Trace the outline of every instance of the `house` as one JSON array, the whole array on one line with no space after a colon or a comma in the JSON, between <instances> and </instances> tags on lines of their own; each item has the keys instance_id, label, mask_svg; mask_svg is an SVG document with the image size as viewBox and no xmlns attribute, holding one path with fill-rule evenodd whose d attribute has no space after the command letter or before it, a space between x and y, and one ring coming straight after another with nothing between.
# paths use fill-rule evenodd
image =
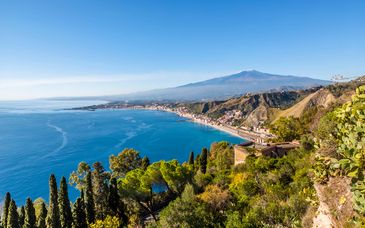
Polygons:
<instances>
[{"instance_id":1,"label":"house","mask_svg":"<svg viewBox=\"0 0 365 228\"><path fill-rule=\"evenodd\" d=\"M300 147L300 144L296 142L284 142L280 143L272 144L267 144L267 146L260 146L260 148L257 148L255 155L258 156L264 156L274 158L281 157L287 155L289 151L294 149ZM249 149L250 147L251 149L255 142L249 141L234 146L234 165L238 165L239 164L244 163L247 157L248 156L252 154L252 150Z\"/></svg>"}]
</instances>

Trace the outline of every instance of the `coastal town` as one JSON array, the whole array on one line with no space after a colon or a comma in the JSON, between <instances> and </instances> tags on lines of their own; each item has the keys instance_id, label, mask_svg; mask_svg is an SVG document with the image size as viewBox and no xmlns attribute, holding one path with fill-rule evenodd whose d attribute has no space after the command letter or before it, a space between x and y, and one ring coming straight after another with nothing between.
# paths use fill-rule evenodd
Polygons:
<instances>
[{"instance_id":1,"label":"coastal town","mask_svg":"<svg viewBox=\"0 0 365 228\"><path fill-rule=\"evenodd\" d=\"M240 110L228 111L221 117L217 119L213 119L203 114L196 114L191 112L188 108L184 107L172 107L169 105L152 104L154 105L136 106L132 108L139 109L143 109L164 111L176 113L178 115L182 117L187 118L197 123L203 124L217 129L247 140L251 141L259 145L266 145L269 140L275 136L270 133L268 129L264 128L257 127L235 126L233 125L234 121L242 117L242 113Z\"/></svg>"}]
</instances>

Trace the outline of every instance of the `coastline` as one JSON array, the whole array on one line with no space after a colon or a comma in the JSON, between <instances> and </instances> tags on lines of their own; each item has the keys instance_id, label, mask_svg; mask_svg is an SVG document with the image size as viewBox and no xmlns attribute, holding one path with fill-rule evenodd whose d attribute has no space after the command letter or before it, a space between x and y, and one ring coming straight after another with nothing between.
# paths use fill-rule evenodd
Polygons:
<instances>
[{"instance_id":1,"label":"coastline","mask_svg":"<svg viewBox=\"0 0 365 228\"><path fill-rule=\"evenodd\" d=\"M250 134L240 131L237 129L233 129L232 127L219 125L213 124L206 121L204 121L194 117L192 114L184 114L180 112L172 110L164 109L159 109L143 108L139 108L137 109L154 110L168 112L173 113L179 116L187 119L191 121L192 122L206 126L211 127L219 131L227 133L231 135L239 138L245 141L245 142L250 141L254 142L257 141L258 136L256 135Z\"/></svg>"},{"instance_id":2,"label":"coastline","mask_svg":"<svg viewBox=\"0 0 365 228\"><path fill-rule=\"evenodd\" d=\"M223 132L227 133L231 135L242 139L246 141L250 141L250 140L241 135L236 131L227 127L218 125L211 124L204 121L199 120L192 117L190 117L183 115L179 115L179 114L175 112L171 112L176 114L178 114L177 115L185 118L190 120L192 122L206 126L210 127Z\"/></svg>"},{"instance_id":3,"label":"coastline","mask_svg":"<svg viewBox=\"0 0 365 228\"><path fill-rule=\"evenodd\" d=\"M126 105L104 104L106 105L91 106L87 107L77 108L77 110L83 110L94 111L100 109L123 109L146 110L151 110L156 111L169 112L179 116L187 119L192 122L210 127L222 132L224 132L233 136L237 137L241 139L245 142L249 141L260 144L264 144L267 138L264 134L260 133L262 132L257 132L244 129L241 129L212 120L208 117L203 115L194 114L190 112L184 107L177 108L173 108L165 105L152 105L148 106L144 105L134 105L132 106Z\"/></svg>"}]
</instances>

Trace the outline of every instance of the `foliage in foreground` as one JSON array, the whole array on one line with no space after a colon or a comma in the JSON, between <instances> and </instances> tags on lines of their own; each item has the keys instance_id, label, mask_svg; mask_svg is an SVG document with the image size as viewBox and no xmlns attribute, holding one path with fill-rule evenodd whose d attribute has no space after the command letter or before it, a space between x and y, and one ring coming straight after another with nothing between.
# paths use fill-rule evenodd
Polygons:
<instances>
[{"instance_id":1,"label":"foliage in foreground","mask_svg":"<svg viewBox=\"0 0 365 228\"><path fill-rule=\"evenodd\" d=\"M356 93L349 102L329 113L321 119L320 125L317 132L317 136L319 140L319 146L322 151L330 151L330 153L323 153L317 157L317 161L315 165L315 171L317 180L324 183L328 180L329 176L348 176L352 181L352 189L355 209L359 212L360 220L365 221L365 186L364 182L365 166L365 85L356 89Z\"/></svg>"},{"instance_id":2,"label":"foliage in foreground","mask_svg":"<svg viewBox=\"0 0 365 228\"><path fill-rule=\"evenodd\" d=\"M137 226L143 224L153 227L260 227L269 226L300 226L302 217L313 201L314 192L311 180L308 175L310 165L309 160L312 153L312 147L306 146L293 151L281 158L257 157L253 155L249 156L244 164L234 167L234 154L232 145L226 142L212 143L210 150L203 148L202 153L194 157L194 153L190 153L189 162L182 164L175 160L169 161L160 161L150 164L147 158L141 158L138 152L132 149L127 149L115 156L110 157L110 171L105 170L101 163L97 162L91 166L85 162L81 162L76 170L70 175L69 183L80 190L80 197L71 205L68 199L68 192L64 177L61 180L60 189L58 189L55 175L51 175L50 182L50 197L48 206L41 200L27 200L25 214L25 224L32 224L28 227L57 227L112 227ZM9 194L5 200L3 220L6 227L20 227L19 223L23 222L22 216L18 214L16 205Z\"/></svg>"}]
</instances>

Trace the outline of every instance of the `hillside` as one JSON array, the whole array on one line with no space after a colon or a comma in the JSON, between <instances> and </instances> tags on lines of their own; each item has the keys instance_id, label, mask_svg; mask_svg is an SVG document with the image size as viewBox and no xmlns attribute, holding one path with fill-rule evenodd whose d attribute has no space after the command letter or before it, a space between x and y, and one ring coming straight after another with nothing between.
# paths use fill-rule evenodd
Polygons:
<instances>
[{"instance_id":1,"label":"hillside","mask_svg":"<svg viewBox=\"0 0 365 228\"><path fill-rule=\"evenodd\" d=\"M134 93L124 95L104 97L104 99L115 101L133 101L137 100L162 101L166 100L171 101L189 101L212 100L222 100L243 95L247 93L253 93L273 91L284 91L305 89L317 86L330 84L330 81L321 80L308 77L304 77L272 74L251 70L253 71L243 71L239 73L190 84L180 86L172 88L161 89Z\"/></svg>"},{"instance_id":2,"label":"hillside","mask_svg":"<svg viewBox=\"0 0 365 228\"><path fill-rule=\"evenodd\" d=\"M308 110L313 107L317 107L328 108L336 99L334 96L328 89L323 88L311 94L310 94L300 101L291 107L287 109L283 110L279 110L275 117L274 121L275 121L281 117L287 117L292 116L297 118L301 117L306 110Z\"/></svg>"},{"instance_id":3,"label":"hillside","mask_svg":"<svg viewBox=\"0 0 365 228\"><path fill-rule=\"evenodd\" d=\"M361 85L365 84L364 78L362 77L349 82L343 82L323 87L315 87L311 89L291 91L273 92L267 92L248 95L221 101L186 103L181 105L186 107L192 112L198 114L205 114L210 117L216 119L222 118L231 112L239 112L242 114L234 120L235 124L255 127L260 126L274 122L281 117L287 117L291 116L299 118L307 112L318 112L318 119L321 115L321 111L337 105L342 104L350 100L356 88Z\"/></svg>"},{"instance_id":4,"label":"hillside","mask_svg":"<svg viewBox=\"0 0 365 228\"><path fill-rule=\"evenodd\" d=\"M253 94L218 102L202 102L182 104L187 107L193 112L197 114L205 114L213 118L220 118L230 111L239 111L243 114L239 118L239 124L243 124L249 126L259 126L270 120L277 110L289 108L299 100L317 91L320 88L316 87L311 89L294 91L273 92Z\"/></svg>"}]
</instances>

